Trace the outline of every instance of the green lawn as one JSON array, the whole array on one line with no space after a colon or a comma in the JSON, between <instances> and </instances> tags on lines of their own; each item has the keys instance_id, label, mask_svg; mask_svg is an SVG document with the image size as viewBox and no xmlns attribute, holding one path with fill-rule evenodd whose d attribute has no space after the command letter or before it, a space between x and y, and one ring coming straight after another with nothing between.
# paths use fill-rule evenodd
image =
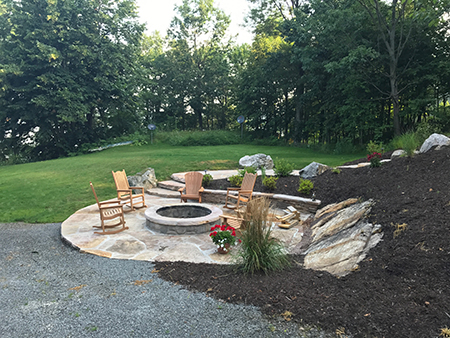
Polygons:
<instances>
[{"instance_id":1,"label":"green lawn","mask_svg":"<svg viewBox=\"0 0 450 338\"><path fill-rule=\"evenodd\" d=\"M113 148L102 152L75 157L19 165L0 167L0 222L15 222L19 221L31 223L61 222L82 207L95 203L89 184L92 180L101 201L115 197L115 187L111 171L126 169L127 175L132 175L149 167L154 168L159 181L169 178L172 173L192 170L237 169L240 157L264 152L274 158L283 158L294 164L297 170L314 161L333 166L361 157L364 154L354 155L331 155L318 153L308 149L292 147L281 147L242 145L187 147L176 147L158 144L138 147L134 146L125 146Z\"/></svg>"}]
</instances>

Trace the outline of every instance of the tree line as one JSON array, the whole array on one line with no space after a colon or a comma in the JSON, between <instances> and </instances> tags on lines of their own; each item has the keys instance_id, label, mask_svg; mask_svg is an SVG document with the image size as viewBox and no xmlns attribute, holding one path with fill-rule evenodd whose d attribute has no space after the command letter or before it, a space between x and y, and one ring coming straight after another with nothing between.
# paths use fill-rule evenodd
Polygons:
<instances>
[{"instance_id":1,"label":"tree line","mask_svg":"<svg viewBox=\"0 0 450 338\"><path fill-rule=\"evenodd\" d=\"M76 152L82 145L142 131L151 122L160 130L232 130L240 128L235 118L244 115L246 131L256 138L276 138L290 143L365 144L371 140L383 141L424 124L443 130L449 129L449 121L446 110L450 77L448 30L449 1L425 0L321 0L299 1L247 0L251 7L247 20L254 33L253 44L238 45L228 31L230 18L214 5L213 0L185 0L174 8L176 13L167 32L155 32L148 36L144 34L145 26L138 24L135 0L0 0L0 149L2 159L17 156L31 160L55 158Z\"/></svg>"}]
</instances>

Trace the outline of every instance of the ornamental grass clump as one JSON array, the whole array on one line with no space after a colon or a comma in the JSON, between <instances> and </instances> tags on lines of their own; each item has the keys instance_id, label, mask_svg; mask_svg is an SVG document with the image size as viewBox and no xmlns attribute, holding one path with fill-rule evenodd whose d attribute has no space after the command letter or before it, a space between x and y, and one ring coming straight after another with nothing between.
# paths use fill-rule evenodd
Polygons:
<instances>
[{"instance_id":1,"label":"ornamental grass clump","mask_svg":"<svg viewBox=\"0 0 450 338\"><path fill-rule=\"evenodd\" d=\"M248 202L244 218L244 224L241 228L241 237L242 243L237 254L236 266L238 271L242 271L246 274L254 274L255 272L262 271L267 274L272 271L276 271L290 265L290 262L285 248L281 242L271 236L271 227L272 223L269 220L269 209L270 203L268 199L264 198L257 198Z\"/></svg>"}]
</instances>

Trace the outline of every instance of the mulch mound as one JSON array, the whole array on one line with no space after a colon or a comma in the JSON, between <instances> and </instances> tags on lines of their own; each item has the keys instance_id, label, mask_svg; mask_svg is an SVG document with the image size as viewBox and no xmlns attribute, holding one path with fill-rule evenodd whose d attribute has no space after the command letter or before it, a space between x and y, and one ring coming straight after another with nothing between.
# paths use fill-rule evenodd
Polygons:
<instances>
[{"instance_id":1,"label":"mulch mound","mask_svg":"<svg viewBox=\"0 0 450 338\"><path fill-rule=\"evenodd\" d=\"M358 270L345 277L337 278L327 273L302 269L302 256L292 256L292 267L269 275L260 274L249 276L234 273L229 266L175 262L156 262L161 277L228 302L250 304L260 307L267 315L280 315L288 311L293 314L292 319L300 323L319 326L329 331L344 330L345 334L357 337L438 337L442 328L450 327L450 176L450 147L437 151L433 151L410 158L398 158L377 168L342 169L340 174L329 171L314 179L315 196L325 205L354 197L364 200L371 198L376 201L369 218L371 222L381 224L384 232L383 239L360 264ZM278 179L276 193L298 195L299 179L294 177ZM226 188L226 181L214 181L214 188ZM264 191L258 178L255 191Z\"/></svg>"}]
</instances>

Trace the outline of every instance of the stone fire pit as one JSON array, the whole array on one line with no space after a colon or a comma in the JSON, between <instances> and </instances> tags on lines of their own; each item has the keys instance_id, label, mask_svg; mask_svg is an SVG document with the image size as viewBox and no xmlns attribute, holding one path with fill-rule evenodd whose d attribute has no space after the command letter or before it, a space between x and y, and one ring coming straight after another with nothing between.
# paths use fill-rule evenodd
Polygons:
<instances>
[{"instance_id":1,"label":"stone fire pit","mask_svg":"<svg viewBox=\"0 0 450 338\"><path fill-rule=\"evenodd\" d=\"M219 219L222 212L219 208L208 204L182 203L165 206L156 206L148 208L145 212L146 222L146 226L151 230L165 234L174 235L193 235L208 232L213 225L220 223Z\"/></svg>"}]
</instances>

